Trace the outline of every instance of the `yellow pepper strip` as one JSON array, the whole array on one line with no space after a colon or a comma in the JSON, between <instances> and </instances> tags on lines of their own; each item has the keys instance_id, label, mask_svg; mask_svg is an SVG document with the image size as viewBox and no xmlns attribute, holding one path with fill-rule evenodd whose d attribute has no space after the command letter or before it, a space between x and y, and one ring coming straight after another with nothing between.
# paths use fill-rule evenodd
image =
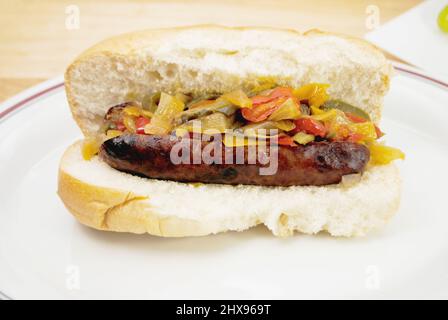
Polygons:
<instances>
[{"instance_id":1,"label":"yellow pepper strip","mask_svg":"<svg viewBox=\"0 0 448 320\"><path fill-rule=\"evenodd\" d=\"M283 120L279 121L276 121L275 124L276 127L281 130L288 132L296 128L296 126L293 121L289 120Z\"/></svg>"},{"instance_id":2,"label":"yellow pepper strip","mask_svg":"<svg viewBox=\"0 0 448 320\"><path fill-rule=\"evenodd\" d=\"M226 100L234 105L238 106L242 108L252 108L252 100L249 98L247 96L242 90L238 90L222 95L221 98Z\"/></svg>"},{"instance_id":3,"label":"yellow pepper strip","mask_svg":"<svg viewBox=\"0 0 448 320\"><path fill-rule=\"evenodd\" d=\"M143 109L141 111L141 115L145 116L147 118L151 118L155 115L151 112Z\"/></svg>"},{"instance_id":4,"label":"yellow pepper strip","mask_svg":"<svg viewBox=\"0 0 448 320\"><path fill-rule=\"evenodd\" d=\"M311 110L311 114L314 115L320 115L325 113L325 111L315 106L311 106L310 108Z\"/></svg>"},{"instance_id":5,"label":"yellow pepper strip","mask_svg":"<svg viewBox=\"0 0 448 320\"><path fill-rule=\"evenodd\" d=\"M172 125L171 121L163 117L159 116L154 116L151 120L151 122L145 126L144 130L146 134L163 135L168 133L172 129Z\"/></svg>"},{"instance_id":6,"label":"yellow pepper strip","mask_svg":"<svg viewBox=\"0 0 448 320\"><path fill-rule=\"evenodd\" d=\"M178 137L182 137L188 134L190 131L187 127L186 129L183 125L181 126L180 126L176 128L175 127L174 134Z\"/></svg>"},{"instance_id":7,"label":"yellow pepper strip","mask_svg":"<svg viewBox=\"0 0 448 320\"><path fill-rule=\"evenodd\" d=\"M297 104L292 98L288 98L282 105L269 116L268 120L274 121L287 120L295 120L301 117L301 112L298 105Z\"/></svg>"},{"instance_id":8,"label":"yellow pepper strip","mask_svg":"<svg viewBox=\"0 0 448 320\"><path fill-rule=\"evenodd\" d=\"M313 135L307 134L303 132L299 132L293 136L293 140L298 143L302 145L305 145L310 142L314 141L315 137Z\"/></svg>"},{"instance_id":9,"label":"yellow pepper strip","mask_svg":"<svg viewBox=\"0 0 448 320\"><path fill-rule=\"evenodd\" d=\"M303 86L293 91L294 96L300 100L308 100L309 104L314 106L319 107L325 103L329 99L329 95L327 94L326 90L329 86L328 84L312 83Z\"/></svg>"},{"instance_id":10,"label":"yellow pepper strip","mask_svg":"<svg viewBox=\"0 0 448 320\"><path fill-rule=\"evenodd\" d=\"M110 139L114 138L123 134L123 132L119 130L108 130L106 134L107 139Z\"/></svg>"},{"instance_id":11,"label":"yellow pepper strip","mask_svg":"<svg viewBox=\"0 0 448 320\"><path fill-rule=\"evenodd\" d=\"M192 182L194 183L189 183L187 184L195 188L200 188L198 187L204 186L204 183L196 182Z\"/></svg>"},{"instance_id":12,"label":"yellow pepper strip","mask_svg":"<svg viewBox=\"0 0 448 320\"><path fill-rule=\"evenodd\" d=\"M156 111L153 115L161 116L165 118L171 118L173 117L184 110L185 105L182 101L175 97L165 93L162 93L161 95L159 104Z\"/></svg>"},{"instance_id":13,"label":"yellow pepper strip","mask_svg":"<svg viewBox=\"0 0 448 320\"><path fill-rule=\"evenodd\" d=\"M123 118L123 123L127 130L131 133L135 133L137 128L136 129L135 120L136 119L132 116L126 115Z\"/></svg>"},{"instance_id":14,"label":"yellow pepper strip","mask_svg":"<svg viewBox=\"0 0 448 320\"><path fill-rule=\"evenodd\" d=\"M189 132L202 133L209 133L213 132L213 134L220 133L225 133L225 131L232 128L232 119L221 113L217 112L212 114L198 119L192 120L177 127L176 130L176 135L180 136L177 132L179 131L181 136L183 131Z\"/></svg>"},{"instance_id":15,"label":"yellow pepper strip","mask_svg":"<svg viewBox=\"0 0 448 320\"><path fill-rule=\"evenodd\" d=\"M124 115L126 115L130 117L134 117L136 118L142 116L146 117L147 118L152 118L154 114L152 112L148 111L136 106L126 106L123 111Z\"/></svg>"},{"instance_id":16,"label":"yellow pepper strip","mask_svg":"<svg viewBox=\"0 0 448 320\"><path fill-rule=\"evenodd\" d=\"M370 162L375 165L385 165L390 163L395 160L399 159L404 160L406 155L399 149L387 146L374 142L369 144L370 156Z\"/></svg>"},{"instance_id":17,"label":"yellow pepper strip","mask_svg":"<svg viewBox=\"0 0 448 320\"><path fill-rule=\"evenodd\" d=\"M191 99L191 97L182 93L178 92L180 93L176 93L175 98L179 100L180 101L185 104L189 102Z\"/></svg>"},{"instance_id":18,"label":"yellow pepper strip","mask_svg":"<svg viewBox=\"0 0 448 320\"><path fill-rule=\"evenodd\" d=\"M153 113L154 112L156 111L160 100L161 94L162 93L158 92L157 93L145 95L142 100L142 107L143 109Z\"/></svg>"},{"instance_id":19,"label":"yellow pepper strip","mask_svg":"<svg viewBox=\"0 0 448 320\"><path fill-rule=\"evenodd\" d=\"M82 148L82 155L84 159L88 161L92 159L96 154L98 154L101 144L101 143L100 139L96 138L87 138L83 141Z\"/></svg>"},{"instance_id":20,"label":"yellow pepper strip","mask_svg":"<svg viewBox=\"0 0 448 320\"><path fill-rule=\"evenodd\" d=\"M173 127L173 118L178 114L184 110L185 104L179 99L166 93L162 93L161 95L159 104L149 124L145 126L145 133L150 134L161 135L169 133Z\"/></svg>"},{"instance_id":21,"label":"yellow pepper strip","mask_svg":"<svg viewBox=\"0 0 448 320\"><path fill-rule=\"evenodd\" d=\"M367 122L363 123L354 123L349 125L349 128L351 132L362 135L363 136L362 140L366 142L369 141L373 141L377 139L377 135L375 127L373 123L371 122Z\"/></svg>"},{"instance_id":22,"label":"yellow pepper strip","mask_svg":"<svg viewBox=\"0 0 448 320\"><path fill-rule=\"evenodd\" d=\"M338 111L336 109L332 109L328 111L324 111L317 108L313 106L312 109L317 109L322 113L318 114L314 114L310 117L313 119L319 121L329 121L334 119L338 115Z\"/></svg>"},{"instance_id":23,"label":"yellow pepper strip","mask_svg":"<svg viewBox=\"0 0 448 320\"><path fill-rule=\"evenodd\" d=\"M141 109L135 106L126 106L123 111L126 115L134 117L139 117L141 114Z\"/></svg>"},{"instance_id":24,"label":"yellow pepper strip","mask_svg":"<svg viewBox=\"0 0 448 320\"><path fill-rule=\"evenodd\" d=\"M224 133L227 129L231 129L232 127L232 120L224 114L217 112L199 119L201 124L201 128L203 132L215 130L215 131L219 131L220 133Z\"/></svg>"}]
</instances>

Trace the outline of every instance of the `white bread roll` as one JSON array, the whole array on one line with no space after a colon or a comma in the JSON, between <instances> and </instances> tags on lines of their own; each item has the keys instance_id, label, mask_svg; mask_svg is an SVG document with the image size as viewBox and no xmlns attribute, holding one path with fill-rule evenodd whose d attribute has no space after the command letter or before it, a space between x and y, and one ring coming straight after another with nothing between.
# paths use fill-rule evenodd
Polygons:
<instances>
[{"instance_id":1,"label":"white bread roll","mask_svg":"<svg viewBox=\"0 0 448 320\"><path fill-rule=\"evenodd\" d=\"M381 115L382 100L388 89L392 68L381 52L367 42L343 36L313 31L302 34L294 31L263 28L229 28L214 26L199 26L186 28L152 30L124 35L107 40L86 51L66 71L66 91L72 114L85 135L94 135L109 107L124 102L127 94L132 93L140 98L149 93L158 91L173 92L179 90L190 93L223 92L249 87L266 78L275 79L279 84L296 87L312 82L329 83L331 96L363 108L377 124ZM395 165L369 167L359 182L349 185L342 184L322 187L275 187L253 186L205 185L196 188L189 184L140 178L114 170L96 157L90 161L83 161L79 142L68 149L61 162L59 176L59 195L68 209L81 223L97 229L122 232L145 233L162 236L198 236L233 230L240 231L263 223L277 236L289 236L295 231L311 234L326 230L333 236L360 236L384 225L398 208L400 193L400 179Z\"/></svg>"},{"instance_id":2,"label":"white bread roll","mask_svg":"<svg viewBox=\"0 0 448 320\"><path fill-rule=\"evenodd\" d=\"M329 93L334 98L343 100L361 108L369 114L375 123L380 120L383 97L388 90L392 67L381 52L372 45L362 40L313 30L303 34L294 31L265 28L230 28L214 26L197 26L197 27L151 30L123 35L106 40L86 51L71 64L65 74L67 97L76 122L87 136L97 131L108 108L124 101L127 94L132 93L141 98L146 94L159 91L173 92L180 88L183 92L201 93L213 91L228 92L234 89L249 86L255 82L267 77L276 79L279 84L295 87L314 82L330 84Z\"/></svg>"}]
</instances>

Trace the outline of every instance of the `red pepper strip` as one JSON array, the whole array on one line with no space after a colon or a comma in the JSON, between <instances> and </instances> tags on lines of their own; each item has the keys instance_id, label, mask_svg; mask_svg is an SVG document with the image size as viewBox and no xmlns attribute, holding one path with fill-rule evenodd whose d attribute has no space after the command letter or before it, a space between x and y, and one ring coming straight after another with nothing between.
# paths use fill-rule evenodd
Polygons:
<instances>
[{"instance_id":1,"label":"red pepper strip","mask_svg":"<svg viewBox=\"0 0 448 320\"><path fill-rule=\"evenodd\" d=\"M377 137L377 139L382 138L380 137L384 136L384 134L375 124L375 129Z\"/></svg>"},{"instance_id":2,"label":"red pepper strip","mask_svg":"<svg viewBox=\"0 0 448 320\"><path fill-rule=\"evenodd\" d=\"M253 106L256 106L262 104L267 103L273 100L274 99L269 96L264 96L259 95L257 96L251 97Z\"/></svg>"},{"instance_id":3,"label":"red pepper strip","mask_svg":"<svg viewBox=\"0 0 448 320\"><path fill-rule=\"evenodd\" d=\"M281 97L293 97L293 92L291 88L283 87L277 87L277 88L273 90L270 94L266 96L260 95L252 97L252 102L253 106L257 106L258 105L267 103Z\"/></svg>"},{"instance_id":4,"label":"red pepper strip","mask_svg":"<svg viewBox=\"0 0 448 320\"><path fill-rule=\"evenodd\" d=\"M344 140L350 142L358 143L364 139L364 136L361 134L355 133L351 133L353 134L349 134L349 136Z\"/></svg>"},{"instance_id":5,"label":"red pepper strip","mask_svg":"<svg viewBox=\"0 0 448 320\"><path fill-rule=\"evenodd\" d=\"M265 120L274 112L279 108L286 99L287 98L279 98L277 99L267 103L258 105L251 108L245 108L241 109L242 111L242 116L247 120L251 122L260 122Z\"/></svg>"},{"instance_id":6,"label":"red pepper strip","mask_svg":"<svg viewBox=\"0 0 448 320\"><path fill-rule=\"evenodd\" d=\"M362 123L367 122L367 120L363 118L358 116L351 113L346 112L345 114L349 120L355 123Z\"/></svg>"},{"instance_id":7,"label":"red pepper strip","mask_svg":"<svg viewBox=\"0 0 448 320\"><path fill-rule=\"evenodd\" d=\"M297 145L293 139L292 137L288 136L282 136L278 138L278 145L290 146L293 147L297 146Z\"/></svg>"},{"instance_id":8,"label":"red pepper strip","mask_svg":"<svg viewBox=\"0 0 448 320\"><path fill-rule=\"evenodd\" d=\"M367 120L361 117L355 115L351 113L345 113L345 114L349 120L355 123L362 123L367 122ZM384 134L375 124L375 127L377 138L384 136Z\"/></svg>"},{"instance_id":9,"label":"red pepper strip","mask_svg":"<svg viewBox=\"0 0 448 320\"><path fill-rule=\"evenodd\" d=\"M145 130L144 130L146 125L150 123L150 120L144 117L140 116L135 121L136 126L136 130L137 134L145 134Z\"/></svg>"},{"instance_id":10,"label":"red pepper strip","mask_svg":"<svg viewBox=\"0 0 448 320\"><path fill-rule=\"evenodd\" d=\"M310 134L316 136L325 137L327 133L327 131L324 125L318 121L310 118L301 118L294 121L296 128L294 129L294 133L302 131L308 134Z\"/></svg>"}]
</instances>

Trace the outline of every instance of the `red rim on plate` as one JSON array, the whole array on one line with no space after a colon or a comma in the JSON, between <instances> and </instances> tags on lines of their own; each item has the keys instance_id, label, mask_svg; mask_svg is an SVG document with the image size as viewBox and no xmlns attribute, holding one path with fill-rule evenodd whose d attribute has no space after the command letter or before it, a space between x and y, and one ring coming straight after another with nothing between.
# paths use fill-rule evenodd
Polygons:
<instances>
[{"instance_id":1,"label":"red rim on plate","mask_svg":"<svg viewBox=\"0 0 448 320\"><path fill-rule=\"evenodd\" d=\"M59 89L64 86L64 83L62 82L42 90L16 103L10 107L0 113L0 120L4 118L14 112L24 107L35 100L47 94L56 92ZM400 65L394 65L395 70L403 74L421 79L427 82L440 86L445 89L448 89L448 83L443 81L421 73L419 71L408 69Z\"/></svg>"},{"instance_id":2,"label":"red rim on plate","mask_svg":"<svg viewBox=\"0 0 448 320\"><path fill-rule=\"evenodd\" d=\"M1 112L0 113L0 119L4 118L5 117L11 113L19 109L29 103L43 96L60 88L65 84L63 83L59 83L36 93L18 102L12 106Z\"/></svg>"}]
</instances>

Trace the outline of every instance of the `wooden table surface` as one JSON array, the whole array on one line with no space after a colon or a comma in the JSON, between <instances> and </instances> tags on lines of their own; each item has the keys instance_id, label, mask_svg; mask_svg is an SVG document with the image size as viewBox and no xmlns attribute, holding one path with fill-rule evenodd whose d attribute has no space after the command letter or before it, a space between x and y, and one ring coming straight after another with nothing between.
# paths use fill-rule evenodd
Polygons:
<instances>
[{"instance_id":1,"label":"wooden table surface","mask_svg":"<svg viewBox=\"0 0 448 320\"><path fill-rule=\"evenodd\" d=\"M100 40L115 34L146 28L211 23L227 25L263 25L298 29L303 31L314 28L362 36L369 31L367 27L373 4L379 11L379 22L384 23L421 2L421 0L262 0L255 1L247 0L188 0L178 1L106 0L0 0L0 102L32 85L63 73L65 68L80 52ZM79 25L76 24L76 13L79 9Z\"/></svg>"}]
</instances>

